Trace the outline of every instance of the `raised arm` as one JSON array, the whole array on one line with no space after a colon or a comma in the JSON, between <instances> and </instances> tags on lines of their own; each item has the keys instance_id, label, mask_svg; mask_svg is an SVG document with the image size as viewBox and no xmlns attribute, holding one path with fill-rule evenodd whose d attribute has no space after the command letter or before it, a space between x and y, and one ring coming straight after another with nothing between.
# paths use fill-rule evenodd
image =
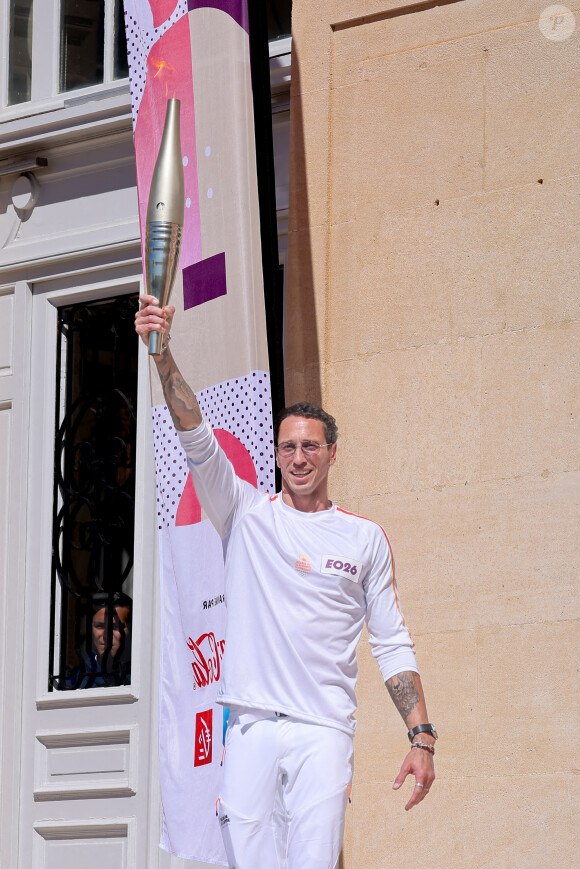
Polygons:
<instances>
[{"instance_id":1,"label":"raised arm","mask_svg":"<svg viewBox=\"0 0 580 869\"><path fill-rule=\"evenodd\" d=\"M166 403L176 429L181 432L180 441L186 454L196 493L203 508L222 539L226 538L239 512L249 508L261 497L253 486L238 478L232 464L223 451L209 428L203 424L202 416L195 394L183 377L166 342L160 354L153 356L162 386ZM169 335L175 310L173 305L160 309L157 301L153 296L145 295L141 297L141 307L135 317L135 329L146 345L150 333L156 331Z\"/></svg>"},{"instance_id":2,"label":"raised arm","mask_svg":"<svg viewBox=\"0 0 580 869\"><path fill-rule=\"evenodd\" d=\"M422 743L425 747L411 748L393 785L394 790L400 788L408 774L415 775L415 784L412 795L404 808L408 811L425 798L435 778L433 756L429 747L434 751L435 737L429 732L421 732L413 737L412 743ZM394 703L409 730L429 722L420 676L414 671L404 671L388 679L385 684Z\"/></svg>"},{"instance_id":3,"label":"raised arm","mask_svg":"<svg viewBox=\"0 0 580 869\"><path fill-rule=\"evenodd\" d=\"M186 431L197 428L202 423L202 415L195 394L183 377L177 366L166 341L162 353L153 357L157 368L167 406L176 429ZM159 331L169 336L175 308L169 305L160 310L158 299L149 295L144 295L140 297L141 306L135 316L135 329L147 346L150 332Z\"/></svg>"}]
</instances>

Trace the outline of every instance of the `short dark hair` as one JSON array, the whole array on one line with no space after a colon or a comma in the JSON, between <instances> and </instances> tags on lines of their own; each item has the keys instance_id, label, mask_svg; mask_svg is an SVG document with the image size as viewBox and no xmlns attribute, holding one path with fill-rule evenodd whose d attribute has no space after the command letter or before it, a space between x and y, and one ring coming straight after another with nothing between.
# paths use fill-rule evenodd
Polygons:
<instances>
[{"instance_id":1,"label":"short dark hair","mask_svg":"<svg viewBox=\"0 0 580 869\"><path fill-rule=\"evenodd\" d=\"M274 422L274 439L275 445L277 445L280 426L283 420L289 417L293 416L319 420L323 423L325 434L326 443L330 444L336 443L338 436L338 431L335 418L318 406L307 402L301 402L285 408L278 412Z\"/></svg>"},{"instance_id":2,"label":"short dark hair","mask_svg":"<svg viewBox=\"0 0 580 869\"><path fill-rule=\"evenodd\" d=\"M106 592L97 593L92 596L91 604L93 616L102 609L106 609L108 612L119 607L125 608L129 610L127 623L131 623L133 600L126 593L117 591L118 592L104 593Z\"/></svg>"}]
</instances>

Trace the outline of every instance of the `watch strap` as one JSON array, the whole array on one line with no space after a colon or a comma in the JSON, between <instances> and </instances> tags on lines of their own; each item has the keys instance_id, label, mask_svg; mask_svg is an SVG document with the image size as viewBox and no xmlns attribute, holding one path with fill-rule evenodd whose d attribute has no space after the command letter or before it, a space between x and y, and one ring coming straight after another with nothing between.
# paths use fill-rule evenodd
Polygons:
<instances>
[{"instance_id":1,"label":"watch strap","mask_svg":"<svg viewBox=\"0 0 580 869\"><path fill-rule=\"evenodd\" d=\"M437 732L435 728L432 724L428 723L419 725L413 728L408 731L408 737L410 742L412 742L413 738L419 734L425 732L429 733L437 740L438 736Z\"/></svg>"}]
</instances>

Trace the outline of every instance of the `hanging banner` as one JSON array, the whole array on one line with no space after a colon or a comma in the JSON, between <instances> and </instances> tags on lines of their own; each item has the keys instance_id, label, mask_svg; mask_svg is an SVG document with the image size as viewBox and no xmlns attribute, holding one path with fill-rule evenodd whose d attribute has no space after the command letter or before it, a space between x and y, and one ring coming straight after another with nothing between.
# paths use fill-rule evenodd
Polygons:
<instances>
[{"instance_id":1,"label":"hanging banner","mask_svg":"<svg viewBox=\"0 0 580 869\"><path fill-rule=\"evenodd\" d=\"M195 391L205 417L240 476L264 491L274 491L274 460L260 236L249 46L247 0L125 0L141 231L144 239L149 189L163 129L167 100L173 97L181 101L181 143L185 188L185 217L179 267L171 302L177 309L172 331L172 352L184 376ZM152 397L157 486L161 592L161 670L159 714L159 742L163 821L161 847L179 857L227 866L216 814L216 801L219 794L223 737L228 712L215 704L225 637L225 608L222 543L200 507L183 454L164 402L156 374L152 371Z\"/></svg>"}]
</instances>

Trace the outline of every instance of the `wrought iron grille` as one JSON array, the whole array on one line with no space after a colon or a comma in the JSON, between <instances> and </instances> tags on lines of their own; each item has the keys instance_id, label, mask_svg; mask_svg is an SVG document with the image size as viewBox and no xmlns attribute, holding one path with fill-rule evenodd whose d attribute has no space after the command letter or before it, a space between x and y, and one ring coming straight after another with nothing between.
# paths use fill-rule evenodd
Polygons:
<instances>
[{"instance_id":1,"label":"wrought iron grille","mask_svg":"<svg viewBox=\"0 0 580 869\"><path fill-rule=\"evenodd\" d=\"M138 300L136 294L59 308L58 322L57 388L54 466L51 640L49 659L49 691L130 684L137 386L137 342L133 327Z\"/></svg>"}]
</instances>

